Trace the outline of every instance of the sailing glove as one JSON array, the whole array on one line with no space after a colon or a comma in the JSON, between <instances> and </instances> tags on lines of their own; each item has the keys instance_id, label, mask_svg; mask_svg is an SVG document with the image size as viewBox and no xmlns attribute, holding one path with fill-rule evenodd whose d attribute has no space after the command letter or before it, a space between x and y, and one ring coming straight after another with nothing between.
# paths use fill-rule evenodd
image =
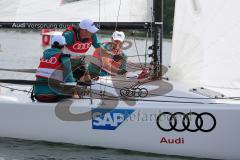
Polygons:
<instances>
[{"instance_id":1,"label":"sailing glove","mask_svg":"<svg viewBox=\"0 0 240 160\"><path fill-rule=\"evenodd\" d=\"M117 62L123 59L123 57L119 55L114 55L112 59Z\"/></svg>"}]
</instances>

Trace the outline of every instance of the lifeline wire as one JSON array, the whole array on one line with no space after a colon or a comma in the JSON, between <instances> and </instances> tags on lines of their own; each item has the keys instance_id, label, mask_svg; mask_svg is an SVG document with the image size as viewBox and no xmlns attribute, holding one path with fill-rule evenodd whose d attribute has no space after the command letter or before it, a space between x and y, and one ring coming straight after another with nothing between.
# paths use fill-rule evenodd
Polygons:
<instances>
[{"instance_id":1,"label":"lifeline wire","mask_svg":"<svg viewBox=\"0 0 240 160\"><path fill-rule=\"evenodd\" d=\"M135 36L133 32L133 37L134 43L136 50L139 63L141 67L142 68L143 68L140 58L138 48L136 42Z\"/></svg>"},{"instance_id":2,"label":"lifeline wire","mask_svg":"<svg viewBox=\"0 0 240 160\"><path fill-rule=\"evenodd\" d=\"M118 10L116 23L115 28L115 32L117 30L118 22L118 20L120 12L121 6L121 0L120 1Z\"/></svg>"},{"instance_id":3,"label":"lifeline wire","mask_svg":"<svg viewBox=\"0 0 240 160\"><path fill-rule=\"evenodd\" d=\"M187 104L225 104L223 103L210 103L198 102L184 101L168 100L159 100L143 99L137 99L127 98L123 98L118 96L114 96L104 95L106 97L110 97L108 98L103 98L102 96L103 95L95 92L91 92L94 94L101 96L102 97L100 98L95 98L93 99L108 100L118 100L137 101L150 102L163 103L178 103L182 104L180 103ZM0 86L11 90L21 91L27 93L25 92L30 93L30 91L17 89L14 88L1 85ZM215 98L196 98L186 97L182 97L181 98L198 99L217 99ZM230 98L216 98L219 99L232 99ZM90 98L79 98L82 99L92 99ZM174 97L179 98L181 97L172 96L170 97ZM78 98L71 98L74 99L80 99ZM167 97L167 96L161 96L163 97ZM168 96L168 98L169 97L171 96ZM236 98L238 97L233 97ZM97 82L96 84L98 84ZM113 86L112 88L114 88ZM160 96L162 95L158 95ZM239 96L238 98L240 98Z\"/></svg>"},{"instance_id":4,"label":"lifeline wire","mask_svg":"<svg viewBox=\"0 0 240 160\"><path fill-rule=\"evenodd\" d=\"M99 35L101 31L101 0L99 0ZM102 89L102 85L100 83L100 89L101 91L104 90L104 93L106 88L104 85L104 89ZM100 50L100 55L103 55L101 54L102 50Z\"/></svg>"},{"instance_id":5,"label":"lifeline wire","mask_svg":"<svg viewBox=\"0 0 240 160\"><path fill-rule=\"evenodd\" d=\"M149 35L149 29L148 29L146 34L146 38L145 49L145 62L144 67L146 67L147 63L146 65L147 61L148 49L148 47L147 49ZM139 53L138 56L140 56Z\"/></svg>"},{"instance_id":6,"label":"lifeline wire","mask_svg":"<svg viewBox=\"0 0 240 160\"><path fill-rule=\"evenodd\" d=\"M33 89L27 90L23 90L10 87L2 85L0 85L0 87L2 87L8 89L12 91L18 91L26 93L29 93L27 94L31 93L31 90Z\"/></svg>"}]
</instances>

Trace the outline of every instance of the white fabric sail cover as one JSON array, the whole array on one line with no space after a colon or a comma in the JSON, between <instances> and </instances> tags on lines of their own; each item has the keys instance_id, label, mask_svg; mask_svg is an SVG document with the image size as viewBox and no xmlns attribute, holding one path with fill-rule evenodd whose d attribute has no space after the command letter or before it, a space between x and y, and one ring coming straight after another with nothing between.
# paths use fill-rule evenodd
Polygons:
<instances>
[{"instance_id":1,"label":"white fabric sail cover","mask_svg":"<svg viewBox=\"0 0 240 160\"><path fill-rule=\"evenodd\" d=\"M240 13L239 11L240 1L238 0L176 0L174 24L173 41L171 65L171 69L169 71L169 77L173 80L204 87L213 87L211 88L230 90L239 93L240 89L240 44L239 40L240 32Z\"/></svg>"},{"instance_id":2,"label":"white fabric sail cover","mask_svg":"<svg viewBox=\"0 0 240 160\"><path fill-rule=\"evenodd\" d=\"M117 20L120 22L152 22L152 12L151 14L152 6L152 0L82 0L70 3L62 3L62 0L0 0L0 21L3 22L78 22L83 19L87 18L97 22L101 21L102 22L116 22ZM118 15L119 5L120 7L119 17ZM100 15L99 12L99 7L100 9Z\"/></svg>"}]
</instances>

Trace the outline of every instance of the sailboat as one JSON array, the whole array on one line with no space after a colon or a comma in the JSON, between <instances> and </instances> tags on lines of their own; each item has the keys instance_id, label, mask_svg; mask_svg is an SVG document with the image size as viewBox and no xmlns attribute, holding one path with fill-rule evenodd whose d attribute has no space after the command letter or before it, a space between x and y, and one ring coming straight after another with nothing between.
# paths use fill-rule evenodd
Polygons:
<instances>
[{"instance_id":1,"label":"sailboat","mask_svg":"<svg viewBox=\"0 0 240 160\"><path fill-rule=\"evenodd\" d=\"M239 66L239 47L236 36L239 31L239 20L238 7L240 2L233 0L213 0L207 2L203 0L194 0L176 1L175 10L173 41L171 64L166 74L166 69L162 64L162 1L158 0L149 1L143 0L121 0L122 5L130 12L119 12L118 27L132 28L143 28L150 27L154 34L153 39L153 58L151 74L147 80L142 81L131 78L111 77L100 78L89 88L83 88L87 95L80 99L68 99L54 104L32 102L27 95L19 92L13 93L2 87L0 97L0 136L32 140L40 140L52 142L59 142L119 149L124 149L152 153L218 159L240 159L239 149L240 143L238 139L240 131L239 121L240 105L239 97L240 75L238 70ZM113 7L100 10L101 18L91 17L94 21L99 22L101 27L109 27L116 23L106 16ZM7 83L26 84L25 80L1 80L1 82ZM80 5L98 4L96 0L73 2ZM117 7L117 1L105 0L100 4L111 5ZM8 27L12 24L22 24L13 22L1 22L1 27ZM17 86L19 90L28 88L26 86ZM55 11L62 11L61 6ZM140 15L135 12L141 10ZM34 81L27 81L30 82L34 85ZM118 14L112 17L116 18ZM40 22L31 22L35 24Z\"/></svg>"}]
</instances>

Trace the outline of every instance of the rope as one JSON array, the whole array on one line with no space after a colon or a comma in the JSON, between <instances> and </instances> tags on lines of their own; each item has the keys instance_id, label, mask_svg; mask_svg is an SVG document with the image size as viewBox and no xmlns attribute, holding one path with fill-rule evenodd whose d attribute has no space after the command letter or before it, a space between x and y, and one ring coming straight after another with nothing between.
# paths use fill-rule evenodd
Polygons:
<instances>
[{"instance_id":1,"label":"rope","mask_svg":"<svg viewBox=\"0 0 240 160\"><path fill-rule=\"evenodd\" d=\"M101 2L100 4L101 0L99 0L99 33L100 35L101 27Z\"/></svg>"},{"instance_id":2,"label":"rope","mask_svg":"<svg viewBox=\"0 0 240 160\"><path fill-rule=\"evenodd\" d=\"M234 97L220 98L199 98L191 97L177 96L171 96L163 95L153 94L149 93L148 95L163 97L171 98L182 99L187 99L202 100L210 100L223 99L238 100L240 100L240 97ZM119 89L119 90L123 88L121 88L115 87L103 84L101 85L103 85L110 88ZM94 84L98 84L100 83L96 83ZM138 85L141 86L141 85L142 84ZM131 80L130 82L132 82Z\"/></svg>"},{"instance_id":3,"label":"rope","mask_svg":"<svg viewBox=\"0 0 240 160\"><path fill-rule=\"evenodd\" d=\"M17 89L15 88L2 85L0 85L0 87L7 88L5 89L10 89L12 91L21 91L19 92L29 93L27 94L31 93L32 88L29 90L25 90Z\"/></svg>"},{"instance_id":4,"label":"rope","mask_svg":"<svg viewBox=\"0 0 240 160\"><path fill-rule=\"evenodd\" d=\"M101 0L99 0L99 35L101 32ZM102 86L100 84L100 90L102 90ZM100 49L100 55L102 55L101 51L102 52Z\"/></svg>"},{"instance_id":5,"label":"rope","mask_svg":"<svg viewBox=\"0 0 240 160\"><path fill-rule=\"evenodd\" d=\"M101 20L101 0L99 0L99 33L100 35L101 27L100 29L101 24L100 26ZM102 89L102 85L100 82L100 86L98 87L100 87L100 91L104 91L102 92L105 93L106 87L105 85ZM102 52L101 54L102 50L100 50L100 55L102 55ZM104 80L106 84L107 80L107 79Z\"/></svg>"},{"instance_id":6,"label":"rope","mask_svg":"<svg viewBox=\"0 0 240 160\"><path fill-rule=\"evenodd\" d=\"M146 38L145 49L145 62L144 66L146 67L146 62L147 64L146 60L147 61L148 50L147 46L148 44L149 32L149 28L146 34ZM139 56L140 56L140 55L139 54Z\"/></svg>"},{"instance_id":7,"label":"rope","mask_svg":"<svg viewBox=\"0 0 240 160\"><path fill-rule=\"evenodd\" d=\"M133 37L134 43L136 50L139 63L141 68L143 69L142 63L141 62L139 53L138 48L136 42L135 36L133 32Z\"/></svg>"},{"instance_id":8,"label":"rope","mask_svg":"<svg viewBox=\"0 0 240 160\"><path fill-rule=\"evenodd\" d=\"M151 30L151 37L153 37L153 27L154 17L153 12L153 8L151 8L151 13L152 23L150 23L151 27L150 26Z\"/></svg>"},{"instance_id":9,"label":"rope","mask_svg":"<svg viewBox=\"0 0 240 160\"><path fill-rule=\"evenodd\" d=\"M223 103L213 103L197 102L185 101L167 100L158 100L144 99L140 99L124 98L118 96L102 95L100 90L100 94L95 92L92 92L92 94L95 94L101 96L101 98L95 98L93 99L108 100L120 100L125 101L123 100L132 101L141 101L148 102L165 103L172 103L195 104L225 104ZM239 97L221 98L202 98L186 97L168 96L157 95L155 96L168 97L174 98L193 99L197 100L206 99L225 99L240 100ZM4 86L5 85L0 85L0 87L6 88L12 90L20 91L26 93L31 93L31 91L32 87L29 91L27 90L23 90L10 87ZM119 89L118 88L102 84L100 85L102 85L110 87L117 89ZM91 100L93 98L84 98L82 97L81 99L89 99ZM80 98L71 98L74 99L78 99ZM102 98L104 97L109 97L107 98ZM155 95L153 94L148 94L151 95ZM98 84L100 83L95 83Z\"/></svg>"},{"instance_id":10,"label":"rope","mask_svg":"<svg viewBox=\"0 0 240 160\"><path fill-rule=\"evenodd\" d=\"M118 9L117 18L115 28L115 32L117 29L118 23L119 13L120 15L121 4L121 0L120 1Z\"/></svg>"},{"instance_id":11,"label":"rope","mask_svg":"<svg viewBox=\"0 0 240 160\"><path fill-rule=\"evenodd\" d=\"M95 98L93 99L106 100L115 101L113 100L122 101L137 101L148 102L163 103L170 103L185 104L203 104L201 105L206 104L212 105L216 104L214 105L219 104L217 105L226 104L224 103L209 103L199 102L183 101L172 101L158 100L142 99L138 99L122 98L115 97L111 96L107 96L111 98ZM84 98L80 98L83 99L89 99L91 98L82 97ZM71 98L74 99L80 99L78 98Z\"/></svg>"},{"instance_id":12,"label":"rope","mask_svg":"<svg viewBox=\"0 0 240 160\"><path fill-rule=\"evenodd\" d=\"M140 57L143 56L141 57L145 56L144 57L150 54L138 54L140 55L136 55L126 56L127 57ZM147 50L147 49L146 48L146 50Z\"/></svg>"},{"instance_id":13,"label":"rope","mask_svg":"<svg viewBox=\"0 0 240 160\"><path fill-rule=\"evenodd\" d=\"M105 100L109 100L126 101L139 101L148 102L165 103L170 103L187 104L212 104L210 105L215 104L225 104L223 103L211 103L201 102L185 101L168 100L160 100L144 99L128 98L124 97L114 96L108 95L104 95L104 96L103 98L100 90L100 94L92 91L91 95L92 94L93 94L101 96L101 98L94 97L96 98L93 99ZM91 98L86 98L82 97L81 99L90 99L90 100L93 98L89 97ZM80 99L78 98L72 98L75 99ZM107 97L109 98L106 98Z\"/></svg>"}]
</instances>

